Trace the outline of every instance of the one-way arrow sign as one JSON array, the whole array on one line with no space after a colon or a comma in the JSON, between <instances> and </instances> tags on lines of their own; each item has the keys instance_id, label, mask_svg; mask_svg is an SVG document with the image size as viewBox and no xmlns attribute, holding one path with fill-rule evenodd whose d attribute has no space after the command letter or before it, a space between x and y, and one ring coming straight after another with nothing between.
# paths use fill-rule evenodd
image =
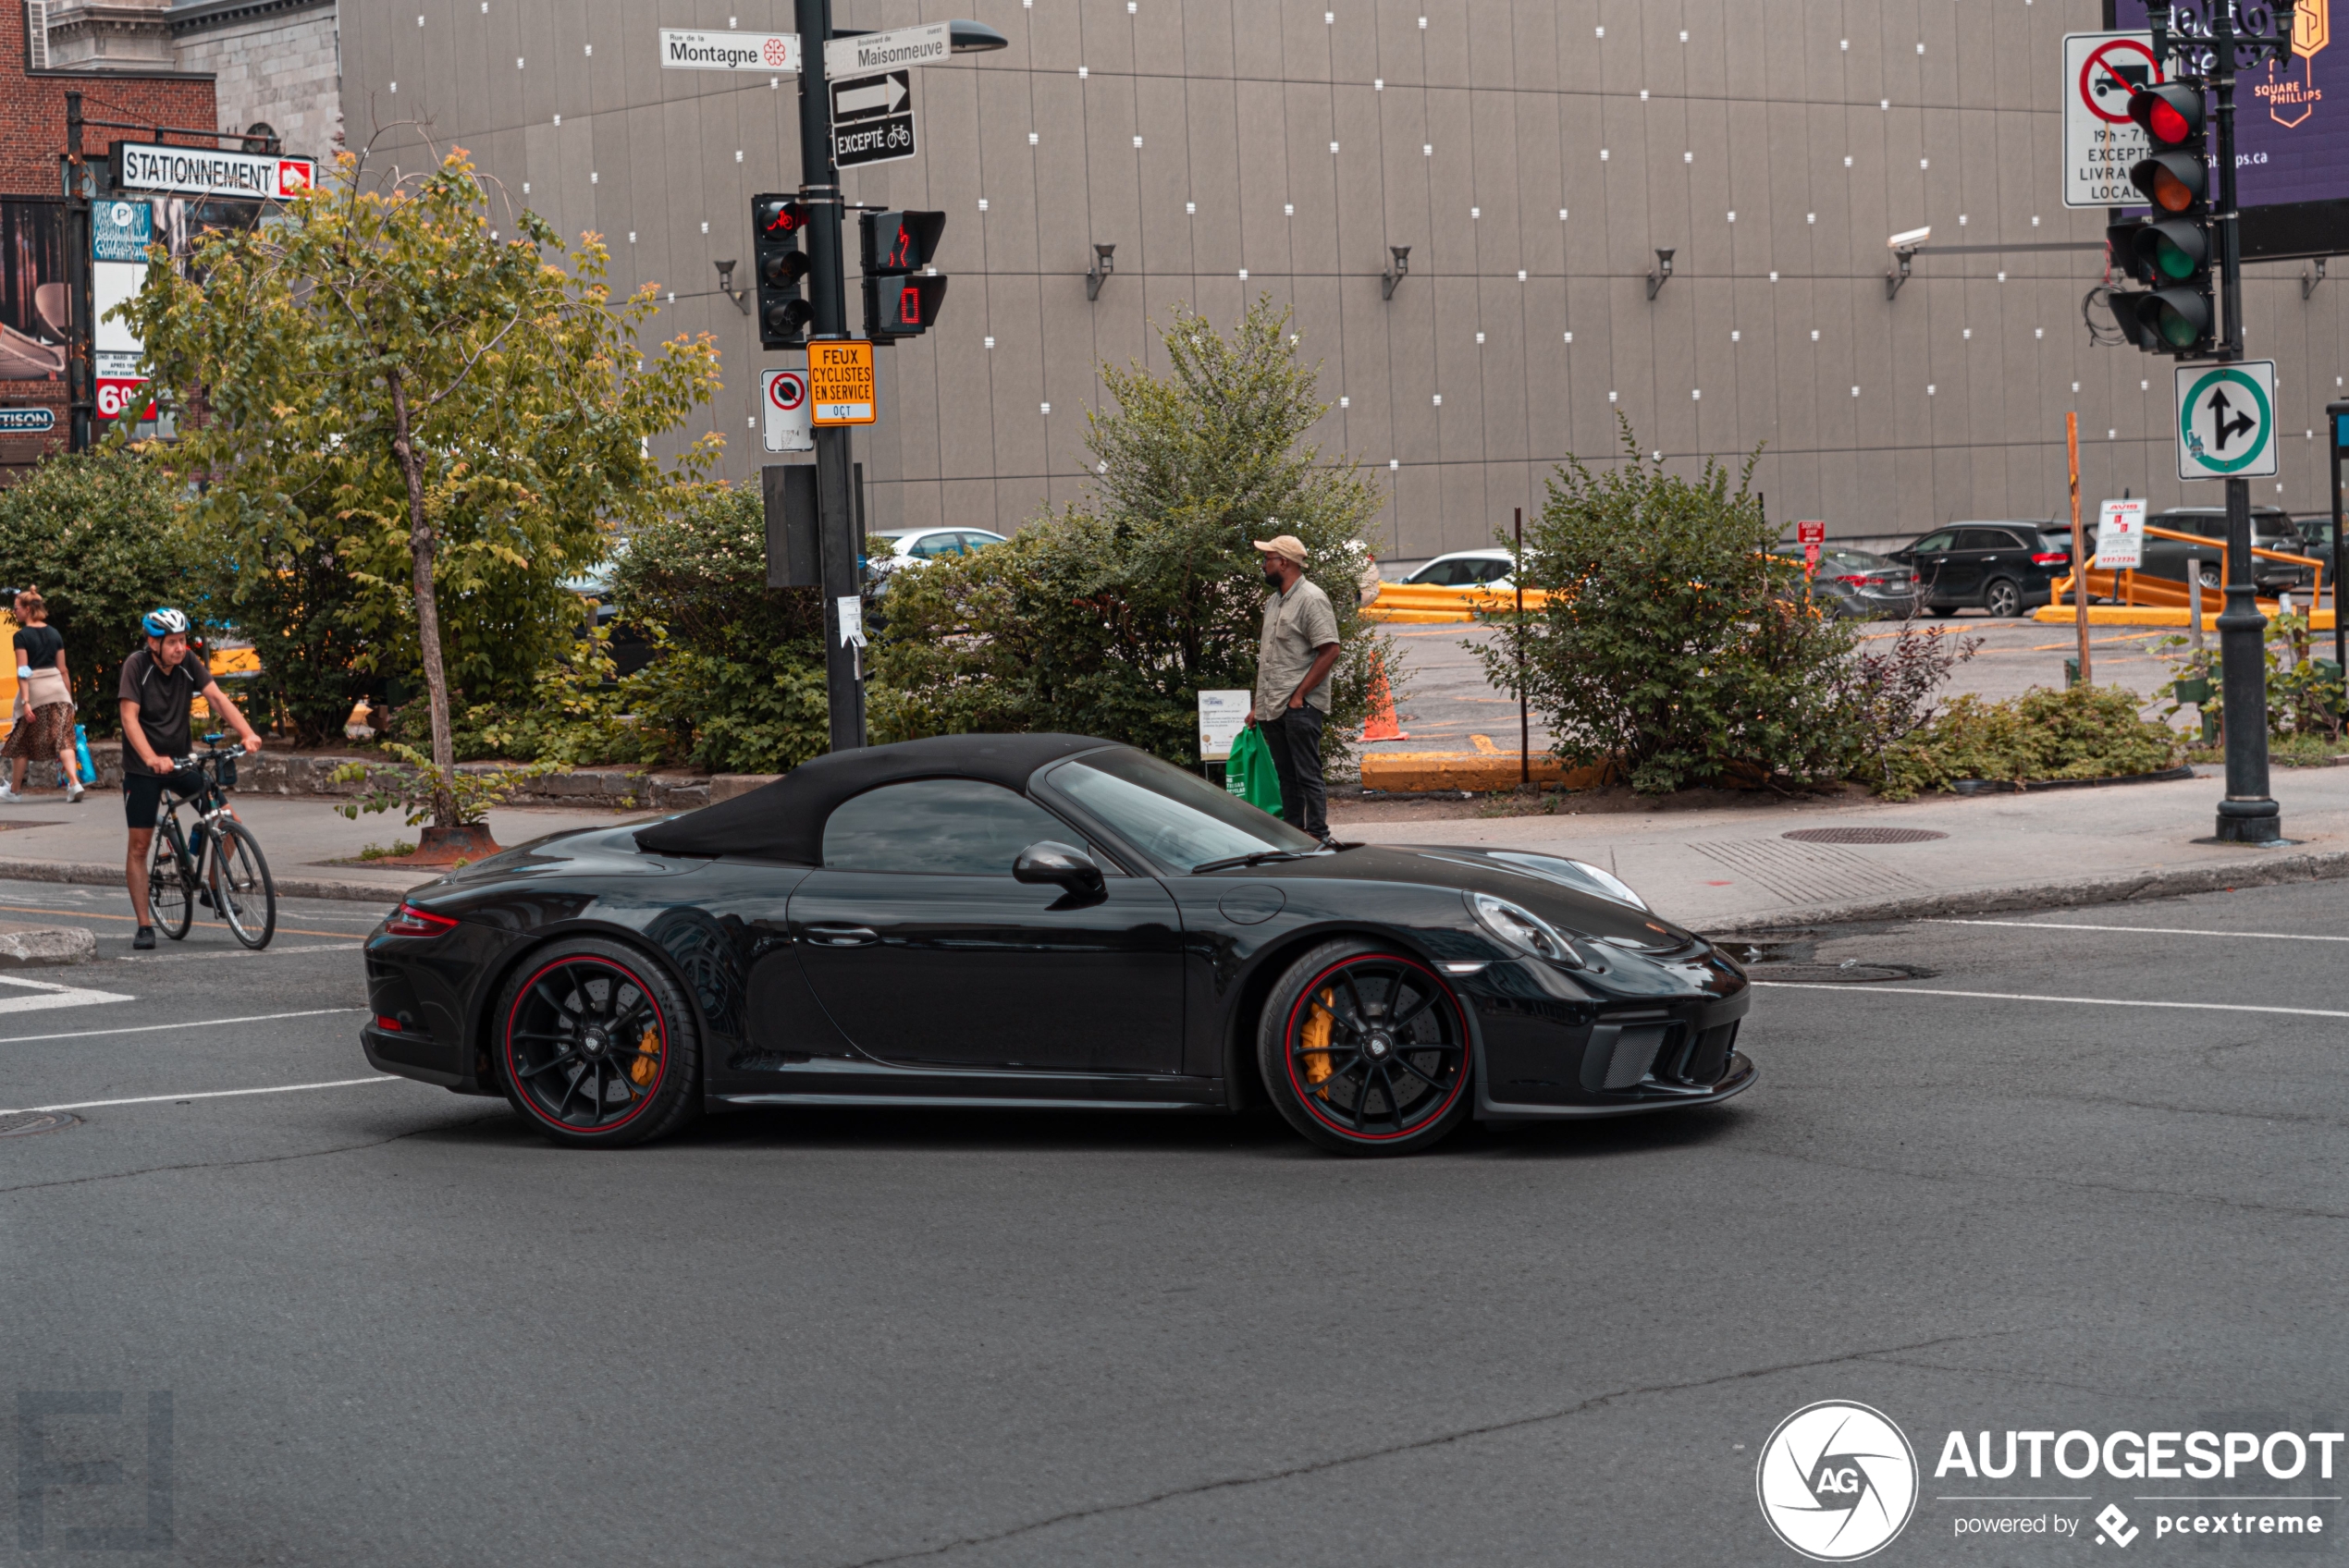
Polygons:
<instances>
[{"instance_id":1,"label":"one-way arrow sign","mask_svg":"<svg viewBox=\"0 0 2349 1568\"><path fill-rule=\"evenodd\" d=\"M903 69L834 81L830 86L835 164L842 168L913 157L916 151L915 116L910 101L910 71Z\"/></svg>"},{"instance_id":2,"label":"one-way arrow sign","mask_svg":"<svg viewBox=\"0 0 2349 1568\"><path fill-rule=\"evenodd\" d=\"M911 97L907 73L899 70L877 79L863 79L855 85L842 84L833 88L834 119L838 122L893 113Z\"/></svg>"}]
</instances>

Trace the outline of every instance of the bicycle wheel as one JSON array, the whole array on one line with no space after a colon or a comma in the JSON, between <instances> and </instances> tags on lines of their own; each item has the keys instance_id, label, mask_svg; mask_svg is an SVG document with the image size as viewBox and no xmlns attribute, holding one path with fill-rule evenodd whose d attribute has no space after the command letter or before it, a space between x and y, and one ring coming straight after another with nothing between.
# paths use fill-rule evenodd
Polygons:
<instances>
[{"instance_id":1,"label":"bicycle wheel","mask_svg":"<svg viewBox=\"0 0 2349 1568\"><path fill-rule=\"evenodd\" d=\"M192 878L183 874L182 863L171 832L160 824L154 835L148 875L148 902L152 924L175 941L184 937L191 925L194 905Z\"/></svg>"},{"instance_id":2,"label":"bicycle wheel","mask_svg":"<svg viewBox=\"0 0 2349 1568\"><path fill-rule=\"evenodd\" d=\"M214 908L225 918L237 940L248 949L264 949L274 937L277 910L274 881L254 836L241 824L224 817L215 824L209 881Z\"/></svg>"}]
</instances>

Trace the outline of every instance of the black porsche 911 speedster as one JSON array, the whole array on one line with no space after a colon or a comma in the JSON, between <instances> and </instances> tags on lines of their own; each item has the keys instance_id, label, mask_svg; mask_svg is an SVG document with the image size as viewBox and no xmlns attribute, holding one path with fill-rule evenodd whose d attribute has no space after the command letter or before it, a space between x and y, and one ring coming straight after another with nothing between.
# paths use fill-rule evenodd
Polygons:
<instances>
[{"instance_id":1,"label":"black porsche 911 speedster","mask_svg":"<svg viewBox=\"0 0 2349 1568\"><path fill-rule=\"evenodd\" d=\"M1120 743L1050 734L947 737L830 754L739 798L645 826L570 831L500 853L417 890L368 938L366 1056L377 1068L470 1094L502 1095L547 1137L576 1145L623 1145L673 1131L705 1108L904 1105L1231 1112L1267 1098L1300 1133L1331 1151L1387 1154L1426 1148L1471 1116L1495 1122L1612 1115L1717 1102L1751 1085L1755 1069L1732 1047L1752 991L1734 960L1659 916L1606 871L1551 854L1448 847L1326 847L1193 774Z\"/></svg>"}]
</instances>

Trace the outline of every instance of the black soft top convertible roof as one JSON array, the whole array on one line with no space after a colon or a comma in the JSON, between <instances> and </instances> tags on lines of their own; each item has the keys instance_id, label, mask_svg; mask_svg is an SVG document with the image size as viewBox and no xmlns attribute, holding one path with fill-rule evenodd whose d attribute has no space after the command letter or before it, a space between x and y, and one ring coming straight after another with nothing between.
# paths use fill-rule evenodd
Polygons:
<instances>
[{"instance_id":1,"label":"black soft top convertible roof","mask_svg":"<svg viewBox=\"0 0 2349 1568\"><path fill-rule=\"evenodd\" d=\"M820 866L822 831L830 813L844 801L883 784L921 778L959 778L984 780L1021 791L1038 768L1059 758L1115 744L1100 739L1064 734L983 734L945 736L833 753L812 760L781 778L745 794L641 829L634 836L639 848L653 854L732 855Z\"/></svg>"}]
</instances>

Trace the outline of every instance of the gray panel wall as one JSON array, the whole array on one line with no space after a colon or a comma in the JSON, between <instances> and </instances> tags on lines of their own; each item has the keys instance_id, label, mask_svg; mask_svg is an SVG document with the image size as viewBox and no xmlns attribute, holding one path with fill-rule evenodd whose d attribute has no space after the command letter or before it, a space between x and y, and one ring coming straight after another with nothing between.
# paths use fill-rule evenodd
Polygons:
<instances>
[{"instance_id":1,"label":"gray panel wall","mask_svg":"<svg viewBox=\"0 0 2349 1568\"><path fill-rule=\"evenodd\" d=\"M847 176L850 200L947 211L939 267L954 277L940 329L881 355L882 423L858 435L876 527L948 521L1007 529L1087 494L1086 415L1102 405L1100 362L1163 364L1151 326L1185 302L1226 324L1260 292L1288 307L1331 408L1313 435L1326 455L1357 459L1386 496L1385 553L1405 559L1488 541L1565 457L1614 460L1619 418L1679 469L1761 450L1754 478L1776 519L1826 518L1835 537L1888 537L1962 517L2051 517L2065 506L2064 413L2080 415L2084 501L2122 493L2215 504L2217 489L2173 479L2170 361L2087 342L2080 300L2102 275L2101 251L1922 256L1896 300L1884 298L1888 233L1929 224L1944 244L2101 241L2102 214L2066 213L2056 202L2061 35L2099 26L2097 0L840 0L838 26L876 27L971 15L1005 32L1010 49L916 73L922 156ZM748 319L716 290L715 258L748 263L747 197L798 182L793 81L658 68L658 27L789 29L789 0L389 0L344 9L345 118L354 145L382 124L375 156L414 161L420 118L566 232L603 232L618 282L660 284L659 333L714 333L727 384L710 417L738 478L759 466L756 346ZM2298 263L2251 269L2246 316L2251 351L2278 359L2289 440L2281 484L2254 496L2311 510L2325 504L2320 404L2343 392L2343 280L2301 298ZM1116 244L1116 275L1090 304L1083 288L1094 240ZM1389 245L1410 246L1409 275L1388 302L1379 293ZM1653 302L1644 280L1666 246L1675 272Z\"/></svg>"}]
</instances>

